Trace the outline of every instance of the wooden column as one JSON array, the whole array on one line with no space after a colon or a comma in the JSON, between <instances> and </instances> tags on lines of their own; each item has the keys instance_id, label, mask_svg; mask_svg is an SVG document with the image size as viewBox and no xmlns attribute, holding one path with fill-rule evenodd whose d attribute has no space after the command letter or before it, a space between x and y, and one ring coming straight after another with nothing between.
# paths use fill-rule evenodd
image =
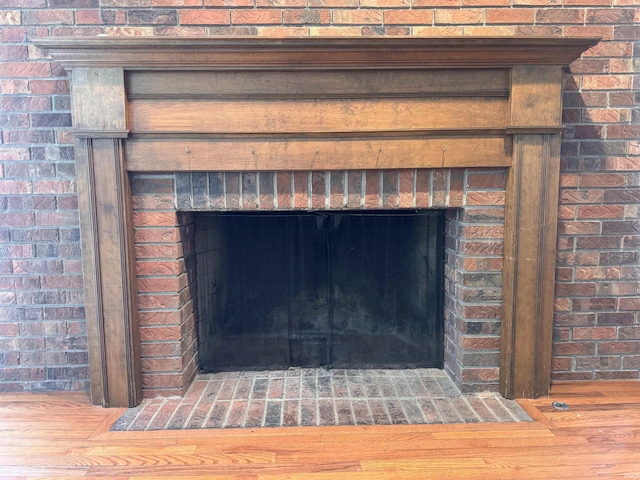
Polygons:
<instances>
[{"instance_id":1,"label":"wooden column","mask_svg":"<svg viewBox=\"0 0 640 480\"><path fill-rule=\"evenodd\" d=\"M562 70L560 66L519 66L512 69L510 103L510 130L513 134L513 163L509 170L506 197L505 228L505 248L503 274L503 308L501 336L500 393L507 398L533 398L549 394L550 383L557 221L560 148Z\"/></svg>"},{"instance_id":2,"label":"wooden column","mask_svg":"<svg viewBox=\"0 0 640 480\"><path fill-rule=\"evenodd\" d=\"M73 117L76 137L75 144L76 166L82 245L85 300L90 368L91 396L93 403L109 407L129 407L137 405L142 397L135 263L129 184L122 151L122 138L126 137L124 74L121 68L77 68L73 70L72 85Z\"/></svg>"}]
</instances>

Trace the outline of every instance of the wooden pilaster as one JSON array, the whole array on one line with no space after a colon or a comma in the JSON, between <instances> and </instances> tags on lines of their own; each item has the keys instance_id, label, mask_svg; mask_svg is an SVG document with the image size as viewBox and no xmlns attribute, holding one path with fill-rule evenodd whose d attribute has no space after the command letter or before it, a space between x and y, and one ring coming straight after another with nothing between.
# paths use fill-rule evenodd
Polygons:
<instances>
[{"instance_id":1,"label":"wooden pilaster","mask_svg":"<svg viewBox=\"0 0 640 480\"><path fill-rule=\"evenodd\" d=\"M549 394L550 382L558 199L560 140L562 70L560 66L528 66L512 68L510 128L515 132L513 140L513 163L509 170L506 197L505 228L505 248L503 274L503 309L501 335L500 391L507 398L533 398Z\"/></svg>"},{"instance_id":2,"label":"wooden pilaster","mask_svg":"<svg viewBox=\"0 0 640 480\"><path fill-rule=\"evenodd\" d=\"M129 407L137 405L142 397L137 298L135 281L133 235L128 177L125 169L121 139L126 133L124 78L122 69L100 69L81 68L74 70L72 88L74 125L76 133L75 149L82 243L85 302L90 363L91 397L93 403L111 407Z\"/></svg>"}]
</instances>

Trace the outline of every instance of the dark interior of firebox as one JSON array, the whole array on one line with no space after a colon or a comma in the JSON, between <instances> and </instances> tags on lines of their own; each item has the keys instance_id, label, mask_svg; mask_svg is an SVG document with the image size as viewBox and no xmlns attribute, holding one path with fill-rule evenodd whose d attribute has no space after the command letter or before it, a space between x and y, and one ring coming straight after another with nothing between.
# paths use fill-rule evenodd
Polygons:
<instances>
[{"instance_id":1,"label":"dark interior of firebox","mask_svg":"<svg viewBox=\"0 0 640 480\"><path fill-rule=\"evenodd\" d=\"M369 368L390 368L443 367L444 211L426 210L422 211L345 211L309 212L199 213L195 219L197 311L200 369L207 372L236 370L277 369L290 367Z\"/></svg>"}]
</instances>

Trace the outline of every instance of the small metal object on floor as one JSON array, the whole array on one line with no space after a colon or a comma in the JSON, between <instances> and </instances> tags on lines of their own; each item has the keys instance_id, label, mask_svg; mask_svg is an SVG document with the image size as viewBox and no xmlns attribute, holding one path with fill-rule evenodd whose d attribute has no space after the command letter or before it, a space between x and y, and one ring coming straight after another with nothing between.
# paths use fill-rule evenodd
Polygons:
<instances>
[{"instance_id":1,"label":"small metal object on floor","mask_svg":"<svg viewBox=\"0 0 640 480\"><path fill-rule=\"evenodd\" d=\"M503 399L498 393L486 392L462 395L445 372L437 369L373 370L330 370L322 368L292 368L279 371L231 372L199 375L184 397L148 399L137 407L129 409L112 426L111 431L196 429L207 428L245 428L299 426L422 424L532 421L515 401Z\"/></svg>"},{"instance_id":2,"label":"small metal object on floor","mask_svg":"<svg viewBox=\"0 0 640 480\"><path fill-rule=\"evenodd\" d=\"M553 407L558 410L569 410L569 406L567 403L559 401L555 401L551 403Z\"/></svg>"}]
</instances>

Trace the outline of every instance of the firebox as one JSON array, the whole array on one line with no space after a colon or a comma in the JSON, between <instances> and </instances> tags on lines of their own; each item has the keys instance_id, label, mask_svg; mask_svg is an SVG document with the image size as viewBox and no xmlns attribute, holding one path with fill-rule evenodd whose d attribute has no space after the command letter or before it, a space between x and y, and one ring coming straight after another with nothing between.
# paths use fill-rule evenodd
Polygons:
<instances>
[{"instance_id":1,"label":"firebox","mask_svg":"<svg viewBox=\"0 0 640 480\"><path fill-rule=\"evenodd\" d=\"M205 371L285 368L289 367L390 368L443 367L443 294L444 210L396 211L202 213L195 215L195 228L197 308L200 368Z\"/></svg>"}]
</instances>

